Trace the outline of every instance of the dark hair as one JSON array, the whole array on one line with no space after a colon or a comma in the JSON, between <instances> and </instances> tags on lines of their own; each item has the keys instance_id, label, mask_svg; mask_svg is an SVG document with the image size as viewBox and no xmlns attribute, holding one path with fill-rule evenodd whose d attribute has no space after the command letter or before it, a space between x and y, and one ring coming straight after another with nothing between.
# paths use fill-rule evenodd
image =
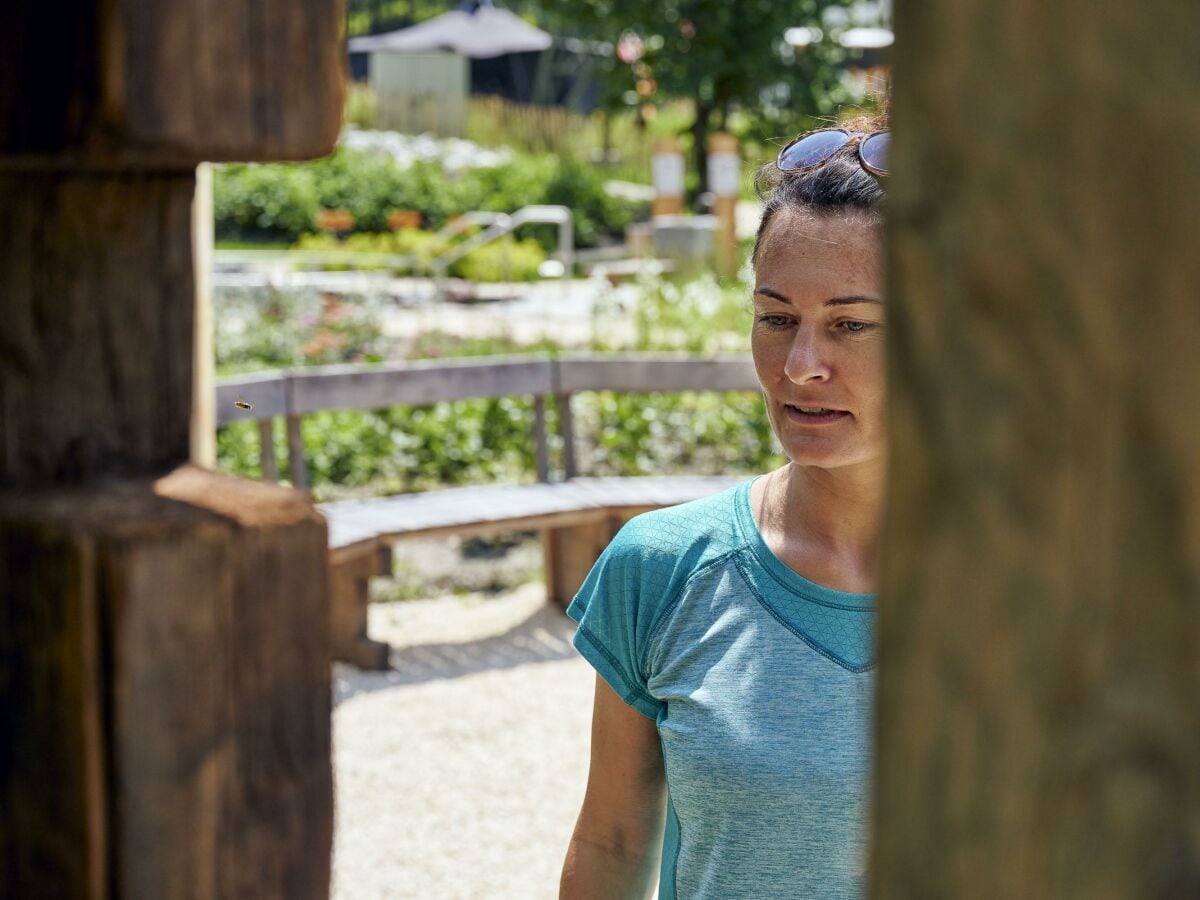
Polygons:
<instances>
[{"instance_id":1,"label":"dark hair","mask_svg":"<svg viewBox=\"0 0 1200 900\"><path fill-rule=\"evenodd\" d=\"M869 221L882 222L882 207L886 194L881 181L859 164L855 145L847 145L834 153L824 164L805 172L787 174L780 171L773 160L760 168L755 179L755 188L764 205L761 219L757 231L751 261L755 263L770 222L781 209L792 208L820 216L831 216L855 213L867 216ZM886 116L863 116L836 126L859 133L887 130Z\"/></svg>"}]
</instances>

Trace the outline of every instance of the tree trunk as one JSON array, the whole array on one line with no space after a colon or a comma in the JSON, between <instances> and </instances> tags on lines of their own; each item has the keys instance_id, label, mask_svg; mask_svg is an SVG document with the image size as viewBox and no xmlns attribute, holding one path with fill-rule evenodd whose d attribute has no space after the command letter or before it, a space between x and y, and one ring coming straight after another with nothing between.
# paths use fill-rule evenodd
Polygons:
<instances>
[{"instance_id":1,"label":"tree trunk","mask_svg":"<svg viewBox=\"0 0 1200 900\"><path fill-rule=\"evenodd\" d=\"M1136 4L998 4L990 0L929 0L897 6L895 131L890 202L889 352L892 456L880 611L873 897L1114 900L1200 897L1200 352L1200 213L1195 194L1200 143L1200 97L1195 76L1200 23L1194 6L1165 0Z\"/></svg>"}]
</instances>

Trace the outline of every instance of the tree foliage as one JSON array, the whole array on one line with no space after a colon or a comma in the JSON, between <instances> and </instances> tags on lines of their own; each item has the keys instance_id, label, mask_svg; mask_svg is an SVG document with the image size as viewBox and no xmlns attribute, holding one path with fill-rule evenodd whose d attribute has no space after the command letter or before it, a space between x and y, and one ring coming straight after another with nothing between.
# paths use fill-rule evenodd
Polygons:
<instances>
[{"instance_id":1,"label":"tree foliage","mask_svg":"<svg viewBox=\"0 0 1200 900\"><path fill-rule=\"evenodd\" d=\"M704 184L706 136L714 129L729 129L760 142L789 138L854 99L842 85L842 67L848 56L826 24L827 10L851 8L855 0L799 0L785 4L772 0L588 0L508 0L501 4L561 38L579 38L613 50L583 54L583 64L602 78L608 105L651 106L681 98L693 102L695 111L691 131L695 166ZM395 28L456 7L455 0L349 0L352 33L382 30L383 22ZM792 27L820 28L824 37L798 50L788 45L783 35Z\"/></svg>"},{"instance_id":2,"label":"tree foliage","mask_svg":"<svg viewBox=\"0 0 1200 900\"><path fill-rule=\"evenodd\" d=\"M743 135L763 141L790 136L822 117L832 116L840 105L851 99L841 84L841 67L848 54L824 27L823 39L798 50L788 45L783 37L790 27L822 27L827 9L850 6L850 0L802 0L794 4L773 0L665 0L653 4L639 0L579 0L539 11L539 15L562 29L615 44L618 49L607 68L611 96L646 104L686 97L696 105L692 133L697 169L704 178L705 142L709 130L731 128L735 110Z\"/></svg>"}]
</instances>

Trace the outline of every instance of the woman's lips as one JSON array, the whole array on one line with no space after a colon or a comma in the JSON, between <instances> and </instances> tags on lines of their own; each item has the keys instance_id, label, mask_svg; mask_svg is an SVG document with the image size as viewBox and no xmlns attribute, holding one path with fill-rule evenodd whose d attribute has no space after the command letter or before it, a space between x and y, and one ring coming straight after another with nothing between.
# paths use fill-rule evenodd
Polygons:
<instances>
[{"instance_id":1,"label":"woman's lips","mask_svg":"<svg viewBox=\"0 0 1200 900\"><path fill-rule=\"evenodd\" d=\"M843 410L817 406L784 404L785 412L790 421L808 425L824 424L833 423L850 416L849 412Z\"/></svg>"}]
</instances>

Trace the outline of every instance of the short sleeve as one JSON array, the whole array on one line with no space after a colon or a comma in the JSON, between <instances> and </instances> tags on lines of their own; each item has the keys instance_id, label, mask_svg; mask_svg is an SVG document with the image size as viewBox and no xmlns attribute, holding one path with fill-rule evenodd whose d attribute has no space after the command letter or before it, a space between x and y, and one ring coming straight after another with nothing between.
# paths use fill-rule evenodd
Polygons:
<instances>
[{"instance_id":1,"label":"short sleeve","mask_svg":"<svg viewBox=\"0 0 1200 900\"><path fill-rule=\"evenodd\" d=\"M624 701L648 717L655 719L665 704L648 693L644 668L645 646L660 598L652 588L656 581L653 562L641 537L641 524L636 517L626 523L600 556L566 610L567 615L579 624L573 639L574 646Z\"/></svg>"}]
</instances>

